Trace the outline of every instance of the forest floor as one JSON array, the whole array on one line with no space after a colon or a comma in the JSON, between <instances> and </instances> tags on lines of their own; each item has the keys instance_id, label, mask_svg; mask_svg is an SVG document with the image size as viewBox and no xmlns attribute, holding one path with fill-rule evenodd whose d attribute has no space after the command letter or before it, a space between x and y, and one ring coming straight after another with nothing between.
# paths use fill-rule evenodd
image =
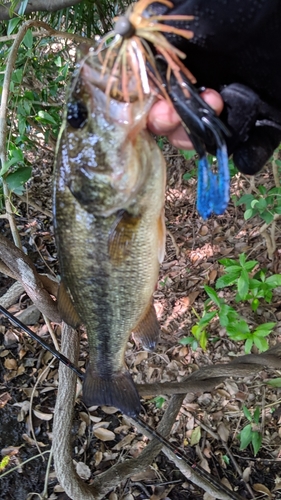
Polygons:
<instances>
[{"instance_id":1,"label":"forest floor","mask_svg":"<svg viewBox=\"0 0 281 500\"><path fill-rule=\"evenodd\" d=\"M231 340L215 317L207 327L208 344L205 351L199 346L183 345L180 340L191 335L191 329L202 316L207 295L204 290L204 284L214 288L224 269L218 260L225 258L238 260L241 253L245 253L248 259L259 261L254 271L265 269L268 274L281 273L281 232L277 224L275 230L276 251L269 259L266 242L260 232L263 222L258 216L245 221L243 207L237 206L231 201L225 214L203 221L196 212L196 179L183 180L183 175L195 168L193 161L187 161L174 149L164 143L164 151L167 162L166 225L168 230L165 259L161 267L158 286L155 296L155 305L161 328L160 343L153 354L145 351L131 339L127 346L126 361L135 381L139 383L176 381L202 366L225 362L244 353L244 343ZM281 500L281 390L267 385L267 380L277 376L276 372L261 369L258 375L241 380L228 379L211 393L187 394L169 438L176 448L185 449L191 459L245 498ZM1 316L0 333L0 449L2 458L8 455L10 463L0 471L0 500L40 499L46 480L48 500L64 500L68 498L60 487L52 464L48 468L48 460L52 439L52 421L58 383L58 361L51 361L52 355ZM120 412L111 408L95 408L89 413L84 405L80 394L77 399L73 427L73 459L89 481L116 462L137 456L147 443L147 439L128 423ZM29 183L28 197L37 203L37 208L15 199L18 210L17 224L26 250L40 272L58 274L57 257L53 234L52 219L47 215L51 210L52 154L42 150L34 161L32 179ZM109 500L157 500L212 499L188 481L161 452L149 467L123 484L108 496ZM253 328L264 322L276 322L268 344L273 345L281 340L281 289L277 287L269 304L262 300L256 312L252 311L249 301L235 303L235 290L231 286L219 291L219 296L235 309ZM262 435L262 444L256 456L251 445L240 451L239 433L249 422L243 413L243 404L252 413L260 407L260 419L256 428ZM256 186L262 185L269 189L275 185L270 166L255 178L255 186L245 176L237 175L232 179L232 196L240 198L242 194L253 192ZM155 428L160 420L167 403L167 396L159 394L157 400L142 400L146 421ZM35 332L51 343L49 333L42 317L37 317L28 323ZM22 294L9 309L15 315L27 309L31 304L26 294ZM81 341L80 369L84 369L87 359L87 337L83 331ZM1 297L14 282L1 274L0 281ZM9 237L9 228L5 219L0 219L0 230L3 235ZM61 325L53 324L56 335L60 340ZM250 496L245 484L249 485L254 496ZM85 471L80 464L84 462L90 468Z\"/></svg>"}]
</instances>

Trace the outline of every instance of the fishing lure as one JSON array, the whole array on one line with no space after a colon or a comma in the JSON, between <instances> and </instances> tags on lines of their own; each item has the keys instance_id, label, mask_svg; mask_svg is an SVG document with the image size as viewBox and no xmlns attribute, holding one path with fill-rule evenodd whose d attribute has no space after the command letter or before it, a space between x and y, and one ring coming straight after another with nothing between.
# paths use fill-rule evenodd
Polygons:
<instances>
[{"instance_id":1,"label":"fishing lure","mask_svg":"<svg viewBox=\"0 0 281 500\"><path fill-rule=\"evenodd\" d=\"M181 61L187 56L170 43L165 37L165 33L178 35L190 40L194 34L190 31L165 24L170 21L178 21L185 22L191 20L194 16L176 15L155 15L153 11L152 0L141 0L130 6L125 14L116 18L114 29L102 38L95 52L100 58L102 65L102 74L110 70L110 75L105 93L115 97L120 94L125 102L130 102L134 97L130 90L130 79L132 75L137 83L139 100L143 99L144 95L153 93L157 96L161 96L172 104L180 116L183 126L189 135L195 149L199 156L198 169L198 183L197 208L200 215L206 220L213 213L219 215L224 213L229 201L229 188L230 180L227 149L224 137L230 135L226 127L201 97L199 92L194 86L196 79ZM208 160L205 143L213 143L216 151L217 165L215 172ZM168 0L159 0L162 5L172 8L173 4ZM106 51L102 50L107 47Z\"/></svg>"}]
</instances>

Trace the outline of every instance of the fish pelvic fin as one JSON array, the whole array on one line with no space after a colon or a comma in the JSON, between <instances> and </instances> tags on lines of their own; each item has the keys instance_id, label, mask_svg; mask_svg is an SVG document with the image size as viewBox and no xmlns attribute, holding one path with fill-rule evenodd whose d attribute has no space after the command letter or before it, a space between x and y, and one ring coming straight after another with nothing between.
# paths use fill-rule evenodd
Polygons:
<instances>
[{"instance_id":1,"label":"fish pelvic fin","mask_svg":"<svg viewBox=\"0 0 281 500\"><path fill-rule=\"evenodd\" d=\"M133 330L133 335L134 339L142 344L143 348L148 350L153 351L158 343L160 334L160 328L153 303L151 303L146 311L144 316L141 319L137 325Z\"/></svg>"},{"instance_id":2,"label":"fish pelvic fin","mask_svg":"<svg viewBox=\"0 0 281 500\"><path fill-rule=\"evenodd\" d=\"M59 286L57 298L59 312L63 320L69 325L75 329L82 323L80 318L78 314L75 309L74 305L70 296L67 291L65 285L61 282Z\"/></svg>"},{"instance_id":3,"label":"fish pelvic fin","mask_svg":"<svg viewBox=\"0 0 281 500\"><path fill-rule=\"evenodd\" d=\"M120 210L120 211L110 231L108 244L109 254L112 262L116 264L122 263L125 258L130 254L132 246L135 240L135 236L138 230L138 227L141 220L141 216L135 216L130 214L124 210Z\"/></svg>"},{"instance_id":4,"label":"fish pelvic fin","mask_svg":"<svg viewBox=\"0 0 281 500\"><path fill-rule=\"evenodd\" d=\"M135 417L141 412L141 407L140 398L130 373L126 370L114 373L108 377L104 377L97 373L89 362L85 375L83 383L83 400L87 406L100 405L114 406L129 417Z\"/></svg>"}]
</instances>

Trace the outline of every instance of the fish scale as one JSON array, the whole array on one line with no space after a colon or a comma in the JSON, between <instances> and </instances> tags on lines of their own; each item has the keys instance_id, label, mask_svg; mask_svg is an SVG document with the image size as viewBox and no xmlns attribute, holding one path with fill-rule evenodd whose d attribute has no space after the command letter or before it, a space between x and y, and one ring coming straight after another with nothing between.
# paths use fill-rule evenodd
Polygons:
<instances>
[{"instance_id":1,"label":"fish scale","mask_svg":"<svg viewBox=\"0 0 281 500\"><path fill-rule=\"evenodd\" d=\"M165 185L165 164L162 154L152 137L146 129L146 116L154 100L147 96L141 104L138 99L131 103L119 102L105 96L103 90L98 88L100 67L97 58L89 58L80 71L80 77L75 87L71 90L68 101L74 106L78 101L80 109L84 109L87 120L75 122L66 114L58 143L55 170L54 197L55 230L63 287L70 294L76 312L86 327L89 345L89 362L83 384L83 398L87 405L105 405L116 406L127 415L136 416L141 409L139 396L125 364L124 356L128 339L134 329L140 331L142 322L152 335L148 343L155 344L160 333L155 313L151 314L153 293L158 279L159 263L163 257L165 241L165 230L163 213ZM66 322L73 324L70 308L65 309L65 302L69 301L67 294L59 293L59 308ZM151 330L148 326L148 319L152 323Z\"/></svg>"}]
</instances>

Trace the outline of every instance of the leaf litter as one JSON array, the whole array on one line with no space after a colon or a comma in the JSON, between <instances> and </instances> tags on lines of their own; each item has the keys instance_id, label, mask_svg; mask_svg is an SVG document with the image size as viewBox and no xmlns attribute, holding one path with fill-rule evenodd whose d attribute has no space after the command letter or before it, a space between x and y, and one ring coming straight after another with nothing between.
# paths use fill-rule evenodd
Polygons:
<instances>
[{"instance_id":1,"label":"leaf litter","mask_svg":"<svg viewBox=\"0 0 281 500\"><path fill-rule=\"evenodd\" d=\"M160 342L154 354L145 351L131 339L127 346L126 361L136 383L151 383L178 381L201 366L221 362L228 362L230 358L244 353L242 343L231 341L215 319L209 326L209 339L206 352L199 347L194 351L189 347L179 344L180 339L191 335L191 329L202 315L206 298L203 285L214 286L215 281L223 272L218 260L224 257L236 259L241 252L246 252L259 262L259 266L275 273L281 273L280 248L280 232L276 233L276 251L273 259L268 258L265 241L259 234L260 220L256 217L245 222L242 209L231 202L224 215L202 222L195 211L196 183L194 177L184 182L183 175L195 166L191 161L187 162L170 144L164 144L164 151L168 166L168 176L166 198L166 223L168 231L165 260L161 268L155 299L155 306L161 326ZM281 471L280 386L272 387L266 382L279 374L262 370L257 376L240 380L228 380L211 393L196 394L188 393L169 438L176 448L184 448L192 459L233 488L238 486L247 498L246 488L240 484L243 478L250 485L253 491L267 498L278 499ZM33 341L2 317L0 329L1 342L0 355L0 451L2 456L9 456L8 469L18 465L18 469L1 479L0 500L9 500L17 490L17 500L25 500L30 492L43 490L47 462L37 458L25 465L25 460L39 454L36 446L45 450L51 446L52 434L52 418L58 381L58 362ZM139 456L149 440L126 423L126 418L113 408L85 408L81 399L81 386L78 382L77 391L78 397L73 425L73 456L78 474L90 481L117 461ZM187 498L206 499L207 495L188 482L161 453L143 473L120 485L108 498L146 499L167 498L174 500ZM51 219L34 208L21 202L18 207L19 217L18 222L25 247L40 272L58 272ZM254 457L251 447L241 451L238 435L247 423L242 410L243 403L251 410L261 407L263 443L258 455ZM42 162L38 157L34 169L34 177L29 183L29 197L37 199L39 188L41 205L50 210L51 174L52 156ZM281 302L280 290L276 289L273 302L264 306L254 315L247 303L235 304L236 310L250 322L281 320L277 305ZM144 399L145 417L149 425L157 426L168 398L163 394L163 408L158 408L154 399ZM236 196L250 189L248 179L241 174L233 178L232 191ZM63 498L52 467L48 484L49 499ZM31 304L29 299L23 292L18 301L8 309L13 313L27 309ZM270 167L256 177L256 182L272 188L273 182ZM82 332L79 368L84 368L87 358L87 335ZM42 318L30 328L48 340L49 335ZM227 288L219 292L228 304L234 305L234 292ZM271 345L280 340L281 328L279 323L271 336ZM31 427L29 407L32 391L39 376L42 377L33 395ZM1 218L1 233L7 235L9 230L6 222ZM1 288L4 294L7 288L7 280L1 276ZM60 325L53 325L59 342L60 336ZM231 460L232 455L237 465L236 471ZM42 185L38 182L38 172L43 180Z\"/></svg>"}]
</instances>

